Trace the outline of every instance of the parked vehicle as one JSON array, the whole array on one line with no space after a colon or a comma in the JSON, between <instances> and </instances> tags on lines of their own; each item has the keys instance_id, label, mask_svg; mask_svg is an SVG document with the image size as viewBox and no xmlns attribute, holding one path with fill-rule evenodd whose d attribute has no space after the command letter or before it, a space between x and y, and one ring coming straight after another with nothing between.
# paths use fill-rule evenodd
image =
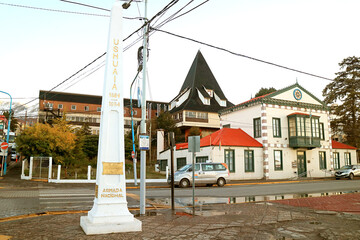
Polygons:
<instances>
[{"instance_id":1,"label":"parked vehicle","mask_svg":"<svg viewBox=\"0 0 360 240\"><path fill-rule=\"evenodd\" d=\"M355 178L353 177L360 176L360 165L346 165L335 171L335 177L336 179L343 178L349 178L351 180Z\"/></svg>"},{"instance_id":2,"label":"parked vehicle","mask_svg":"<svg viewBox=\"0 0 360 240\"><path fill-rule=\"evenodd\" d=\"M216 183L219 187L223 186L231 180L229 178L230 174L227 165L224 163L195 163L195 185L202 184L210 186ZM174 184L179 186L183 188L188 187L192 184L192 163L184 166L174 173ZM171 185L171 177L170 175L167 181Z\"/></svg>"}]
</instances>

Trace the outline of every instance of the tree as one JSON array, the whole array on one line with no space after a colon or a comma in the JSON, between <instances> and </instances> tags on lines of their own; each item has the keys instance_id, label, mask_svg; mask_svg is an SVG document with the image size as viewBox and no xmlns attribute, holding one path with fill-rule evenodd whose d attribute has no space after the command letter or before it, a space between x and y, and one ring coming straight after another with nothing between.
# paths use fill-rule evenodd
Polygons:
<instances>
[{"instance_id":1,"label":"tree","mask_svg":"<svg viewBox=\"0 0 360 240\"><path fill-rule=\"evenodd\" d=\"M261 88L255 95L255 97L259 97L273 92L277 91L275 88L271 87L269 88Z\"/></svg>"},{"instance_id":2,"label":"tree","mask_svg":"<svg viewBox=\"0 0 360 240\"><path fill-rule=\"evenodd\" d=\"M18 126L18 121L15 117L14 119L14 112L12 109L11 113L11 117L10 130L11 132L15 132ZM9 111L4 111L3 114L7 120L8 123L9 120Z\"/></svg>"},{"instance_id":3,"label":"tree","mask_svg":"<svg viewBox=\"0 0 360 240\"><path fill-rule=\"evenodd\" d=\"M27 157L34 156L52 156L56 163L60 163L66 166L71 165L74 158L73 155L73 151L75 147L75 143L76 137L69 127L64 119L59 119L61 120L56 120L52 126L48 124L41 124L39 123L34 126L26 128L16 139L17 149L22 155Z\"/></svg>"},{"instance_id":4,"label":"tree","mask_svg":"<svg viewBox=\"0 0 360 240\"><path fill-rule=\"evenodd\" d=\"M200 128L198 127L191 127L189 130L189 135L187 136L200 136L201 134Z\"/></svg>"},{"instance_id":5,"label":"tree","mask_svg":"<svg viewBox=\"0 0 360 240\"><path fill-rule=\"evenodd\" d=\"M346 143L359 148L360 146L360 74L360 58L353 56L345 59L339 64L341 71L335 74L338 76L324 88L323 93L325 103L333 105L332 109L332 113L337 116L332 122L332 128L335 130L340 128L346 136Z\"/></svg>"},{"instance_id":6,"label":"tree","mask_svg":"<svg viewBox=\"0 0 360 240\"><path fill-rule=\"evenodd\" d=\"M165 134L164 138L167 139L169 138L167 136L169 132L174 132L175 136L175 140L176 142L180 142L184 140L184 136L181 134L181 130L180 129L176 127L176 123L172 116L170 112L164 112L160 114L156 121L157 130L158 129L163 129ZM169 141L165 141L165 147L169 147L168 142Z\"/></svg>"}]
</instances>

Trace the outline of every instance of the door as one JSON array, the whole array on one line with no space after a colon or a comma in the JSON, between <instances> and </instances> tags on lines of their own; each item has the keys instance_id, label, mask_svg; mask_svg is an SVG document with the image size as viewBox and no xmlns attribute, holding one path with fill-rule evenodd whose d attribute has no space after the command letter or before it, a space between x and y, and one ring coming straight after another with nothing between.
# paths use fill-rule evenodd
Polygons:
<instances>
[{"instance_id":1,"label":"door","mask_svg":"<svg viewBox=\"0 0 360 240\"><path fill-rule=\"evenodd\" d=\"M205 163L201 164L201 168L199 172L199 183L208 184L217 182L216 181L216 172L214 168L214 164L203 164Z\"/></svg>"},{"instance_id":2,"label":"door","mask_svg":"<svg viewBox=\"0 0 360 240\"><path fill-rule=\"evenodd\" d=\"M305 151L297 151L297 160L298 176L301 177L307 177L306 159L306 156Z\"/></svg>"}]
</instances>

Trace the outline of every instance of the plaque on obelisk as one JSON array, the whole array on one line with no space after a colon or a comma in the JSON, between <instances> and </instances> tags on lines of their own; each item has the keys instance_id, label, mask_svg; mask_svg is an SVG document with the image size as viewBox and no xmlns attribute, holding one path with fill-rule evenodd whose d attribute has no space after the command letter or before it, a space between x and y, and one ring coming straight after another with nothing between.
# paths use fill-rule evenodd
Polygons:
<instances>
[{"instance_id":1,"label":"plaque on obelisk","mask_svg":"<svg viewBox=\"0 0 360 240\"><path fill-rule=\"evenodd\" d=\"M122 24L122 4L117 0L112 7L111 14L105 74L104 85L102 100L102 105L98 155L94 204L87 216L80 217L80 225L86 234L102 234L120 232L142 231L142 222L138 220L128 211L126 196L124 150L124 124L123 101L122 57L123 49Z\"/></svg>"}]
</instances>

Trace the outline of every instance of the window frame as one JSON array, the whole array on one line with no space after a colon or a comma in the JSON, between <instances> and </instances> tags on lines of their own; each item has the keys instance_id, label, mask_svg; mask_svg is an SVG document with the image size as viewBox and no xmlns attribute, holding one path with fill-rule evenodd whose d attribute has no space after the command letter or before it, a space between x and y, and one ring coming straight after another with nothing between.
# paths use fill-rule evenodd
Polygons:
<instances>
[{"instance_id":1,"label":"window frame","mask_svg":"<svg viewBox=\"0 0 360 240\"><path fill-rule=\"evenodd\" d=\"M258 118L254 118L253 121L253 130L254 138L260 138L261 136L261 119L260 117Z\"/></svg>"},{"instance_id":2,"label":"window frame","mask_svg":"<svg viewBox=\"0 0 360 240\"><path fill-rule=\"evenodd\" d=\"M340 168L340 153L338 152L333 152L334 168L336 170Z\"/></svg>"},{"instance_id":3,"label":"window frame","mask_svg":"<svg viewBox=\"0 0 360 240\"><path fill-rule=\"evenodd\" d=\"M58 104L58 109L63 109L63 104Z\"/></svg>"},{"instance_id":4,"label":"window frame","mask_svg":"<svg viewBox=\"0 0 360 240\"><path fill-rule=\"evenodd\" d=\"M71 110L76 110L76 105L71 105Z\"/></svg>"},{"instance_id":5,"label":"window frame","mask_svg":"<svg viewBox=\"0 0 360 240\"><path fill-rule=\"evenodd\" d=\"M225 149L224 152L224 163L227 164L229 171L230 172L235 172L235 150L233 149ZM232 153L232 159L228 159L227 157L227 153Z\"/></svg>"},{"instance_id":6,"label":"window frame","mask_svg":"<svg viewBox=\"0 0 360 240\"><path fill-rule=\"evenodd\" d=\"M273 137L276 138L281 138L281 119L279 118L272 118L272 123L273 133Z\"/></svg>"},{"instance_id":7,"label":"window frame","mask_svg":"<svg viewBox=\"0 0 360 240\"><path fill-rule=\"evenodd\" d=\"M274 150L274 171L282 171L283 169L283 155L282 150ZM277 155L276 152L280 152L280 167L277 167L276 160L277 162L276 155Z\"/></svg>"},{"instance_id":8,"label":"window frame","mask_svg":"<svg viewBox=\"0 0 360 240\"><path fill-rule=\"evenodd\" d=\"M254 155L254 150L244 150L244 168L245 172L255 172ZM248 157L251 156L251 159Z\"/></svg>"},{"instance_id":9,"label":"window frame","mask_svg":"<svg viewBox=\"0 0 360 240\"><path fill-rule=\"evenodd\" d=\"M345 165L351 165L351 153L350 152L346 152L345 151L344 156Z\"/></svg>"},{"instance_id":10,"label":"window frame","mask_svg":"<svg viewBox=\"0 0 360 240\"><path fill-rule=\"evenodd\" d=\"M186 165L186 157L180 157L176 159L176 162L177 170ZM185 164L181 165L180 163L179 165L179 161L184 161Z\"/></svg>"},{"instance_id":11,"label":"window frame","mask_svg":"<svg viewBox=\"0 0 360 240\"><path fill-rule=\"evenodd\" d=\"M324 151L319 151L319 168L320 170L327 169L326 156L326 152Z\"/></svg>"},{"instance_id":12,"label":"window frame","mask_svg":"<svg viewBox=\"0 0 360 240\"><path fill-rule=\"evenodd\" d=\"M325 134L324 127L324 123L320 122L319 125L320 138L321 140L325 140Z\"/></svg>"}]
</instances>

